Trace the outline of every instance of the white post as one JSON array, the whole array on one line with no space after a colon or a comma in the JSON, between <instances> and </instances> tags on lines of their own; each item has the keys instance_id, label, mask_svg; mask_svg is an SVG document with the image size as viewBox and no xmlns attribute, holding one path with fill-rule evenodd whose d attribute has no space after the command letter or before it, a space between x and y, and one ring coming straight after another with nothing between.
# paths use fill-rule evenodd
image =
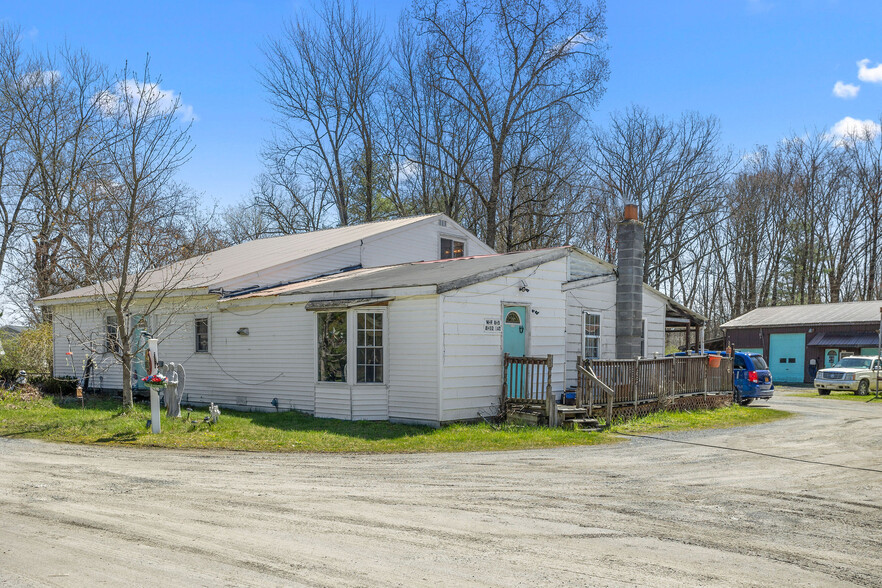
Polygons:
<instances>
[{"instance_id":1,"label":"white post","mask_svg":"<svg viewBox=\"0 0 882 588\"><path fill-rule=\"evenodd\" d=\"M152 434L158 434L161 432L160 414L160 405L159 401L158 388L154 386L148 386L150 393ZM152 338L148 340L147 361L149 373L150 377L158 373L158 339Z\"/></svg>"},{"instance_id":2,"label":"white post","mask_svg":"<svg viewBox=\"0 0 882 588\"><path fill-rule=\"evenodd\" d=\"M699 329L700 351L701 355L705 353L705 327L700 325Z\"/></svg>"},{"instance_id":3,"label":"white post","mask_svg":"<svg viewBox=\"0 0 882 588\"><path fill-rule=\"evenodd\" d=\"M878 347L877 360L882 362L882 308L880 308L880 325L878 343ZM880 375L880 371L876 370L876 389L875 394L876 398L880 398Z\"/></svg>"}]
</instances>

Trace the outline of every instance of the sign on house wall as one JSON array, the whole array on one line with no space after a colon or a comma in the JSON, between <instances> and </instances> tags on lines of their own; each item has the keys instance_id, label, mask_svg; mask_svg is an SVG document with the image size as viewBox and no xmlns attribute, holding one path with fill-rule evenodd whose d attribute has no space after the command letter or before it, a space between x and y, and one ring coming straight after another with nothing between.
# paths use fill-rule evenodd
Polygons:
<instances>
[{"instance_id":1,"label":"sign on house wall","mask_svg":"<svg viewBox=\"0 0 882 588\"><path fill-rule=\"evenodd\" d=\"M484 320L484 332L497 333L502 331L502 323L501 318L485 317Z\"/></svg>"}]
</instances>

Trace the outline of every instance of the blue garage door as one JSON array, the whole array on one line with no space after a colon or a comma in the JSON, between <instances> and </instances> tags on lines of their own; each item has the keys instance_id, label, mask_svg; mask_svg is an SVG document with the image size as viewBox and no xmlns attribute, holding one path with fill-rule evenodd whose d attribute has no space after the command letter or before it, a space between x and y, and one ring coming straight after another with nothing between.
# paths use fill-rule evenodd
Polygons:
<instances>
[{"instance_id":1,"label":"blue garage door","mask_svg":"<svg viewBox=\"0 0 882 588\"><path fill-rule=\"evenodd\" d=\"M769 367L772 373L774 382L785 382L800 383L804 382L805 334L801 333L775 334L770 335Z\"/></svg>"}]
</instances>

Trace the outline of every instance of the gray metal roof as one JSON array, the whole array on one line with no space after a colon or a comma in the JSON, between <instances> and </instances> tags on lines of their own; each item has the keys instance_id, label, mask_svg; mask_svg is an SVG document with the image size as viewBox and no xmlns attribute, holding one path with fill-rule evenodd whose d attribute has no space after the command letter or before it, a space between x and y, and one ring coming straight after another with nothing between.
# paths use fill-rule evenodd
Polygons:
<instances>
[{"instance_id":1,"label":"gray metal roof","mask_svg":"<svg viewBox=\"0 0 882 588\"><path fill-rule=\"evenodd\" d=\"M882 308L882 300L869 301L766 307L756 309L720 325L724 329L748 328L777 326L791 326L860 323L869 323L878 324L880 320L880 308Z\"/></svg>"},{"instance_id":2,"label":"gray metal roof","mask_svg":"<svg viewBox=\"0 0 882 588\"><path fill-rule=\"evenodd\" d=\"M427 215L361 224L279 237L254 240L166 266L144 275L137 289L143 291L208 287L303 258L405 226L443 215ZM96 284L44 298L37 302L97 296L101 294L100 286ZM114 286L114 280L105 283L112 290Z\"/></svg>"},{"instance_id":3,"label":"gray metal roof","mask_svg":"<svg viewBox=\"0 0 882 588\"><path fill-rule=\"evenodd\" d=\"M554 248L512 253L479 256L358 269L325 277L307 280L230 297L229 299L241 299L304 294L314 294L355 291L382 290L396 288L431 286L439 293L459 288L565 257L573 248L565 246Z\"/></svg>"}]
</instances>

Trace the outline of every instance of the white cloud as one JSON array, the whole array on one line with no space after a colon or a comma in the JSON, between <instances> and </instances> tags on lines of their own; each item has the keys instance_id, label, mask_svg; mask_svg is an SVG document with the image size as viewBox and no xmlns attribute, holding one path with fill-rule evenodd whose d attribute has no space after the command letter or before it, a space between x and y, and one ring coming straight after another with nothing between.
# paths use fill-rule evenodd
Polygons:
<instances>
[{"instance_id":1,"label":"white cloud","mask_svg":"<svg viewBox=\"0 0 882 588\"><path fill-rule=\"evenodd\" d=\"M833 91L834 96L845 99L853 99L857 96L861 86L843 83L842 81L837 81L834 86Z\"/></svg>"},{"instance_id":2,"label":"white cloud","mask_svg":"<svg viewBox=\"0 0 882 588\"><path fill-rule=\"evenodd\" d=\"M860 120L846 116L831 127L829 135L835 140L842 140L849 137L854 137L860 139L864 138L875 139L882 130L880 124L870 119Z\"/></svg>"},{"instance_id":3,"label":"white cloud","mask_svg":"<svg viewBox=\"0 0 882 588\"><path fill-rule=\"evenodd\" d=\"M568 39L554 45L548 49L548 53L570 53L576 51L580 46L585 45L593 44L597 42L596 38L584 32L578 32Z\"/></svg>"},{"instance_id":4,"label":"white cloud","mask_svg":"<svg viewBox=\"0 0 882 588\"><path fill-rule=\"evenodd\" d=\"M857 62L858 68L858 79L865 82L876 83L882 83L882 64L878 64L873 67L868 67L871 62L869 59L863 59Z\"/></svg>"},{"instance_id":5,"label":"white cloud","mask_svg":"<svg viewBox=\"0 0 882 588\"><path fill-rule=\"evenodd\" d=\"M107 113L112 113L120 109L123 102L123 96L127 97L126 101L133 108L143 103L148 103L154 109L157 114L166 114L172 112L176 112L179 118L185 122L194 122L198 119L192 106L183 102L180 97L174 90L161 88L158 84L152 83L146 84L131 80L117 82L115 91L102 93L94 98L101 108Z\"/></svg>"},{"instance_id":6,"label":"white cloud","mask_svg":"<svg viewBox=\"0 0 882 588\"><path fill-rule=\"evenodd\" d=\"M61 81L61 73L56 70L41 70L39 71L33 71L23 74L20 80L21 85L27 88L34 88L38 86L51 86Z\"/></svg>"}]
</instances>

